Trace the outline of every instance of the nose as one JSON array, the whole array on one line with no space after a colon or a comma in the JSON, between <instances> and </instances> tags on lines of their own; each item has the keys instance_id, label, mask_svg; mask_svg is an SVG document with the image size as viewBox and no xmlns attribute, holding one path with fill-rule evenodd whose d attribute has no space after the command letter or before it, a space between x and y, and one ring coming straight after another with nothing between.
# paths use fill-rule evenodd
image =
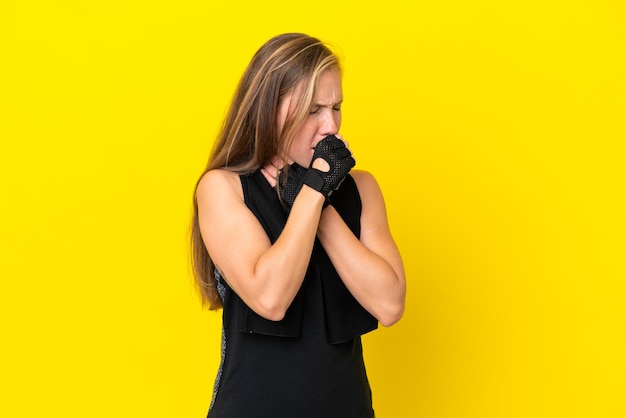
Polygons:
<instances>
[{"instance_id":1,"label":"nose","mask_svg":"<svg viewBox=\"0 0 626 418\"><path fill-rule=\"evenodd\" d=\"M324 138L329 135L337 135L339 128L339 123L336 119L334 113L331 108L330 110L325 112L322 121L321 119L320 132Z\"/></svg>"}]
</instances>

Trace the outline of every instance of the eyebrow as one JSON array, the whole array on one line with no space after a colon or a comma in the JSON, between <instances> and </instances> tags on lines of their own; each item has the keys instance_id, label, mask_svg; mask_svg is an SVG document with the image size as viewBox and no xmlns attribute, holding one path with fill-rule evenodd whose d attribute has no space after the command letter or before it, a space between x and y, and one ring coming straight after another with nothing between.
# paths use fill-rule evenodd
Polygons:
<instances>
[{"instance_id":1,"label":"eyebrow","mask_svg":"<svg viewBox=\"0 0 626 418\"><path fill-rule=\"evenodd\" d=\"M336 106L342 104L343 100L343 97L342 99L334 103L328 103L328 104L320 102L312 103L312 106L324 107L329 106Z\"/></svg>"}]
</instances>

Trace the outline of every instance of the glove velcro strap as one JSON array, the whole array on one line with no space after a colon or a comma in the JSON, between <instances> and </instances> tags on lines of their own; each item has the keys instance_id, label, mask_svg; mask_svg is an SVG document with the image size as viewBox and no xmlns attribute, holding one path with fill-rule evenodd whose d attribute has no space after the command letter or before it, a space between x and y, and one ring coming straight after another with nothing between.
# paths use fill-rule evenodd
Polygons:
<instances>
[{"instance_id":1,"label":"glove velcro strap","mask_svg":"<svg viewBox=\"0 0 626 418\"><path fill-rule=\"evenodd\" d=\"M313 169L309 169L303 180L303 184L305 184L317 191L321 193L325 183L323 178L317 170Z\"/></svg>"}]
</instances>

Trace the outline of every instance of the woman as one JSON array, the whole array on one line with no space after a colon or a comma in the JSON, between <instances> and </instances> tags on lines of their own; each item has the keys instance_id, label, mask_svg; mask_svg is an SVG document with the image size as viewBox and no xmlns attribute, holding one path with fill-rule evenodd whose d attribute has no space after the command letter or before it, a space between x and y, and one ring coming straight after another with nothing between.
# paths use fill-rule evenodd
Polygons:
<instances>
[{"instance_id":1,"label":"woman","mask_svg":"<svg viewBox=\"0 0 626 418\"><path fill-rule=\"evenodd\" d=\"M204 301L212 310L223 306L223 337L222 356L208 417L373 417L372 402L362 354L361 335L376 328L378 323L388 327L399 320L404 310L405 280L401 258L389 230L382 194L373 176L361 170L349 173L355 162L340 135L342 93L340 68L336 56L317 39L301 34L281 34L260 47L243 75L207 167L196 186L192 241L195 271Z\"/></svg>"}]
</instances>

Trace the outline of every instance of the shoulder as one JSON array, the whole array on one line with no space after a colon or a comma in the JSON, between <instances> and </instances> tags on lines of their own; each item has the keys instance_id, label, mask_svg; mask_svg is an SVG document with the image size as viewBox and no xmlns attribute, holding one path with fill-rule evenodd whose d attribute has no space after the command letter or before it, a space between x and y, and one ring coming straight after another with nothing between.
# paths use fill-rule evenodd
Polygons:
<instances>
[{"instance_id":1,"label":"shoulder","mask_svg":"<svg viewBox=\"0 0 626 418\"><path fill-rule=\"evenodd\" d=\"M239 174L234 172L222 169L214 169L203 174L197 184L196 195L199 204L215 197L222 198L234 197L238 196L242 197L243 196Z\"/></svg>"},{"instance_id":2,"label":"shoulder","mask_svg":"<svg viewBox=\"0 0 626 418\"><path fill-rule=\"evenodd\" d=\"M361 170L353 170L350 173L354 180L359 193L363 208L364 214L375 214L376 218L380 214L381 216L385 216L386 210L383 195L379 185L374 176L369 172Z\"/></svg>"},{"instance_id":3,"label":"shoulder","mask_svg":"<svg viewBox=\"0 0 626 418\"><path fill-rule=\"evenodd\" d=\"M380 195L381 193L378 183L375 178L370 172L362 170L352 170L350 174L354 180L360 194L362 198L366 198L373 195Z\"/></svg>"},{"instance_id":4,"label":"shoulder","mask_svg":"<svg viewBox=\"0 0 626 418\"><path fill-rule=\"evenodd\" d=\"M377 185L375 177L369 172L364 170L350 170L350 174L353 178L357 184L357 186L361 184L365 187L370 187L374 184Z\"/></svg>"}]
</instances>

